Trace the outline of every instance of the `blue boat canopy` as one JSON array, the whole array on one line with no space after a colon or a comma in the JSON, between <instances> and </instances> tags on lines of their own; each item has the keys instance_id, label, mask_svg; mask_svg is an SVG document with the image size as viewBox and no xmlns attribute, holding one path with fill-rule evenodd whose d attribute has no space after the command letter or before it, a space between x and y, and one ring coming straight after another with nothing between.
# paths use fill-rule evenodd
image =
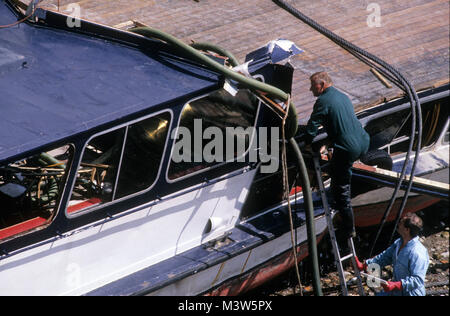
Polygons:
<instances>
[{"instance_id":1,"label":"blue boat canopy","mask_svg":"<svg viewBox=\"0 0 450 316\"><path fill-rule=\"evenodd\" d=\"M15 26L0 29L0 106L1 110L0 139L0 161L57 141L178 98L212 88L218 84L218 75L180 58L154 48L143 51L122 43L110 41L97 37L61 29L21 23ZM0 25L7 25L17 21L17 15L2 1L0 5ZM162 46L163 44L148 40L149 45Z\"/></svg>"}]
</instances>

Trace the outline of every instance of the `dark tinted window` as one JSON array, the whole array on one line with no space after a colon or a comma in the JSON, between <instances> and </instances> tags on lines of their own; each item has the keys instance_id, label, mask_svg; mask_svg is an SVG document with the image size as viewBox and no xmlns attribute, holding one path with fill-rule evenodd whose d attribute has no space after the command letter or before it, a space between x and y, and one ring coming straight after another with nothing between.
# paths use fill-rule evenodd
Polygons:
<instances>
[{"instance_id":1,"label":"dark tinted window","mask_svg":"<svg viewBox=\"0 0 450 316\"><path fill-rule=\"evenodd\" d=\"M259 101L249 90L239 90L234 97L225 90L219 90L209 95L186 104L182 112L178 132L168 173L168 179L173 180L237 157L248 149L251 137L250 128L254 126ZM234 138L233 145L229 151L226 142L229 137ZM214 147L213 141L220 145ZM178 146L182 142L187 146Z\"/></svg>"},{"instance_id":2,"label":"dark tinted window","mask_svg":"<svg viewBox=\"0 0 450 316\"><path fill-rule=\"evenodd\" d=\"M151 186L157 178L161 160L166 142L170 120L170 114L167 112L157 116L129 126L126 141L115 198L120 198L127 195L144 190Z\"/></svg>"}]
</instances>

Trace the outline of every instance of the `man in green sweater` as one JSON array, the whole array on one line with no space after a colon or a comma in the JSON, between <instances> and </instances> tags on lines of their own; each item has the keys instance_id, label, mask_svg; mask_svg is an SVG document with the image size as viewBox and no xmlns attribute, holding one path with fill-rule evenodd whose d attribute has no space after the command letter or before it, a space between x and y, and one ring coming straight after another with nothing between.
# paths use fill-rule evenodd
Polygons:
<instances>
[{"instance_id":1,"label":"man in green sweater","mask_svg":"<svg viewBox=\"0 0 450 316\"><path fill-rule=\"evenodd\" d=\"M340 213L343 223L342 227L346 237L355 237L354 218L351 203L351 169L353 162L360 158L360 156L366 153L369 147L370 138L355 115L353 106L349 98L344 94L335 88L331 79L326 72L319 72L314 74L310 77L311 83L310 89L317 98L311 116L305 129L307 145L311 143L313 139L318 133L319 126L323 126L334 148L331 163L330 176L331 174L331 190L335 203L335 207Z\"/></svg>"}]
</instances>

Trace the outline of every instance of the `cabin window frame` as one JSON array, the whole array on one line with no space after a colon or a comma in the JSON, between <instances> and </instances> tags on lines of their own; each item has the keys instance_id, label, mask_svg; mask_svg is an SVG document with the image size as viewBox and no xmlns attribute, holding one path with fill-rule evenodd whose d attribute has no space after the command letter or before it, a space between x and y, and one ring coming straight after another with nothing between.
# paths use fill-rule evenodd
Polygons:
<instances>
[{"instance_id":1,"label":"cabin window frame","mask_svg":"<svg viewBox=\"0 0 450 316\"><path fill-rule=\"evenodd\" d=\"M209 171L235 161L240 158L246 157L248 153L252 147L252 145L255 140L256 130L254 130L251 136L248 148L245 151L242 155L222 162L219 162L211 166L189 173L177 178L173 179L169 179L169 172L172 161L173 152L175 148L176 138L173 139L172 146L170 153L166 170L165 179L169 184L175 183L195 176L202 173ZM191 103L206 97L212 94L224 89L222 86L221 88L191 99L186 102L181 109L176 128L176 132L175 136L178 137L178 129L179 129L183 112L187 106ZM257 124L260 112L262 102L250 89L246 89L256 97L258 101L255 114L255 118L252 127L255 128ZM264 77L261 75L255 75L254 78L259 79L264 83Z\"/></svg>"},{"instance_id":2,"label":"cabin window frame","mask_svg":"<svg viewBox=\"0 0 450 316\"><path fill-rule=\"evenodd\" d=\"M64 147L65 146L69 146L72 152L67 162L66 169L64 172L63 179L61 182L61 186L57 200L55 204L53 213L46 222L31 228L27 230L21 231L5 238L0 240L0 244L8 242L14 239L29 235L36 232L41 231L47 228L57 219L60 212L63 207L63 201L64 201L74 164L76 158L77 146L74 142L70 141L66 142L62 142L61 144L50 144L38 150L34 150L30 153L26 155L15 158L9 162L5 160L1 165L6 165L27 159L34 156ZM21 221L15 224L4 228L7 229L27 222L35 218L30 219Z\"/></svg>"},{"instance_id":3,"label":"cabin window frame","mask_svg":"<svg viewBox=\"0 0 450 316\"><path fill-rule=\"evenodd\" d=\"M69 204L76 181L76 175L71 184L70 194L68 196L64 210L65 215L69 220L98 210L104 207L110 206L114 204L146 193L152 190L160 178L168 146L174 118L174 114L172 109L164 109L159 111L158 111L130 121L118 125L103 131L91 135L84 143L76 168L76 172L78 172L87 146L88 146L92 139L120 129L126 127L121 148L120 156L112 200L104 203L87 207L79 210L72 213L68 213ZM129 126L159 115L164 113L169 113L170 119L168 126L168 130L158 169L158 171L154 180L150 186L143 190L126 195L117 199L114 199L116 192L121 170L124 150L126 146L126 142Z\"/></svg>"}]
</instances>

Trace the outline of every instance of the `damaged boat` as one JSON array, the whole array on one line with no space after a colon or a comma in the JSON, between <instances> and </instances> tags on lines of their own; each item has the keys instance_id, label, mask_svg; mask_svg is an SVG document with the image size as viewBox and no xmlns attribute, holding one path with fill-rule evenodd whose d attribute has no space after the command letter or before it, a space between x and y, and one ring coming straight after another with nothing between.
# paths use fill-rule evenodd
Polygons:
<instances>
[{"instance_id":1,"label":"damaged boat","mask_svg":"<svg viewBox=\"0 0 450 316\"><path fill-rule=\"evenodd\" d=\"M10 0L0 4L0 22L11 27L0 29L0 83L2 114L0 153L0 295L236 295L257 287L289 269L308 255L307 218L303 193L293 189L288 202L283 185L285 175L289 180L287 191L302 185L296 179L299 172L291 151L287 153L287 175L281 169L280 142L283 118L279 113L289 113L289 104L270 99L266 94L237 83L165 41L81 20L79 27L67 27L67 15L32 7L22 16ZM248 55L246 64L235 67L234 72L244 73L290 94L293 68L276 62L302 50L283 40L274 42ZM371 135L374 150L385 149L390 154L401 152L402 128L408 128L406 109L399 100L358 114ZM448 150L448 114L437 114L430 108L431 124L435 129L425 146L442 146ZM314 209L314 235L319 242L328 228L318 194L312 194ZM387 135L377 121L386 122L387 115L406 117ZM248 132L231 134L234 144L212 142L213 136L230 134L228 128ZM231 57L224 53L204 55L219 65L230 63ZM222 162L209 157L219 152L226 155ZM443 162L433 155L433 166ZM448 100L448 86L441 91ZM432 174L434 169L430 167L423 172ZM291 236L296 237L293 253Z\"/></svg>"},{"instance_id":2,"label":"damaged boat","mask_svg":"<svg viewBox=\"0 0 450 316\"><path fill-rule=\"evenodd\" d=\"M280 115L261 103L262 96L237 85L165 42L84 21L79 28L68 28L65 22L68 16L40 9L30 9L32 19L22 19L7 1L0 6L0 21L11 26L1 29L1 70L2 115L0 155L0 293L4 295L194 295L217 291L231 295L256 286L292 266L291 246L286 203L282 202L282 185L255 208L250 197L258 195L258 187L253 185L264 167L278 161L278 155L262 162L259 154L270 136L260 138L261 148L256 147L256 131L264 127L280 127ZM272 63L278 51L272 44L269 51L263 49L255 53L245 69L262 82L275 84L289 92L293 69ZM227 136L228 128L250 128L250 133L231 135L236 142L223 161L209 160L201 155L209 143L198 147L196 133L204 137L207 130ZM304 259L307 251L305 216L299 200L293 227L297 236L298 260ZM316 209L315 228L318 239L327 231L322 209ZM227 144L218 144L214 151L225 151ZM223 58L209 56L216 63L223 63ZM258 152L256 161L245 158ZM275 178L281 181L280 172L272 172ZM195 139L186 142L189 132Z\"/></svg>"}]
</instances>

